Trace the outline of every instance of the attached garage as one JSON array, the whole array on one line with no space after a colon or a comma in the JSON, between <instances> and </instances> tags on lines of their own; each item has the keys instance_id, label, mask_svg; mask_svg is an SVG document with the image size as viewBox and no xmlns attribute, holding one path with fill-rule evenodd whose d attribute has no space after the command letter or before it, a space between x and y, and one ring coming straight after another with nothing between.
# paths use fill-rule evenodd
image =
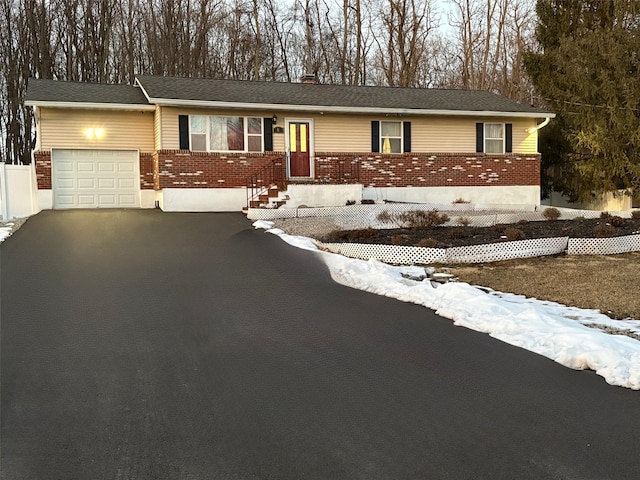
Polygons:
<instances>
[{"instance_id":1,"label":"attached garage","mask_svg":"<svg viewBox=\"0 0 640 480\"><path fill-rule=\"evenodd\" d=\"M140 207L139 153L135 150L77 149L52 149L51 167L52 171L53 209L83 208L135 208Z\"/></svg>"}]
</instances>

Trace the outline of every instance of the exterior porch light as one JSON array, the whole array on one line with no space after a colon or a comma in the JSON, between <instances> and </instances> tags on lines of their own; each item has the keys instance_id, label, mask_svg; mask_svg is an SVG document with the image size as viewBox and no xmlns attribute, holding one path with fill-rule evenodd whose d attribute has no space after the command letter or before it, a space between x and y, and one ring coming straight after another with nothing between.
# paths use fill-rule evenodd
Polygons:
<instances>
[{"instance_id":1,"label":"exterior porch light","mask_svg":"<svg viewBox=\"0 0 640 480\"><path fill-rule=\"evenodd\" d=\"M87 139L91 140L95 139L98 140L102 138L104 134L104 130L101 128L88 128L84 130L84 133Z\"/></svg>"},{"instance_id":2,"label":"exterior porch light","mask_svg":"<svg viewBox=\"0 0 640 480\"><path fill-rule=\"evenodd\" d=\"M275 124L277 123L278 118L276 114L274 114L271 120L272 120L272 123Z\"/></svg>"}]
</instances>

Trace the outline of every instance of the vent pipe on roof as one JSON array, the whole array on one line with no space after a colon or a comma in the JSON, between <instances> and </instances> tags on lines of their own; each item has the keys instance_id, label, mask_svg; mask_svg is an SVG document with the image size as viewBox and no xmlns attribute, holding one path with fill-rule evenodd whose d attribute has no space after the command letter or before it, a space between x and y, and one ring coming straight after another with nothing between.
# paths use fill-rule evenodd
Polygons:
<instances>
[{"instance_id":1,"label":"vent pipe on roof","mask_svg":"<svg viewBox=\"0 0 640 480\"><path fill-rule=\"evenodd\" d=\"M313 74L306 74L302 76L300 80L302 84L315 84L317 83L316 76Z\"/></svg>"}]
</instances>

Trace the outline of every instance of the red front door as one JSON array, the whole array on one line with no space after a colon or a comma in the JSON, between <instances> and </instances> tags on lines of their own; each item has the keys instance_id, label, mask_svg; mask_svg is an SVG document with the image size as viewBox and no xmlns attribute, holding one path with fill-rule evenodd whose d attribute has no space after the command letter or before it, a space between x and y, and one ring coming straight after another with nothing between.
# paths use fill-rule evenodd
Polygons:
<instances>
[{"instance_id":1,"label":"red front door","mask_svg":"<svg viewBox=\"0 0 640 480\"><path fill-rule=\"evenodd\" d=\"M290 177L311 177L310 158L310 144L309 140L310 136L310 126L309 122L291 122L289 125L289 144L290 148L289 169L289 173Z\"/></svg>"}]
</instances>

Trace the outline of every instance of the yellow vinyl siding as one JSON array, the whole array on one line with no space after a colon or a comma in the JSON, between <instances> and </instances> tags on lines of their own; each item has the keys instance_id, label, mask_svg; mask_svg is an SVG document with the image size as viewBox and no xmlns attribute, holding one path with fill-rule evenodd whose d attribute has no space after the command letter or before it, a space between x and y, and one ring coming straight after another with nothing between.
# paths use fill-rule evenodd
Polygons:
<instances>
[{"instance_id":1,"label":"yellow vinyl siding","mask_svg":"<svg viewBox=\"0 0 640 480\"><path fill-rule=\"evenodd\" d=\"M142 152L154 152L154 112L91 110L39 108L40 148L45 151L53 148L138 149ZM87 138L85 132L89 129L101 129L102 133L101 138Z\"/></svg>"},{"instance_id":2,"label":"yellow vinyl siding","mask_svg":"<svg viewBox=\"0 0 640 480\"><path fill-rule=\"evenodd\" d=\"M513 153L537 153L537 133L528 134L524 129L536 126L536 120L527 118L522 119L478 117L428 117L389 117L370 115L326 114L295 112L193 109L162 107L160 120L161 128L162 149L179 149L179 134L178 119L179 115L215 115L269 117L276 113L278 117L277 127L285 127L285 119L313 120L313 143L315 152L338 153L360 153L369 152L371 148L371 120L390 121L397 120L412 122L412 151L418 153L474 153L476 144L476 122L501 123L513 123ZM285 133L273 133L273 151L285 151Z\"/></svg>"},{"instance_id":3,"label":"yellow vinyl siding","mask_svg":"<svg viewBox=\"0 0 640 480\"><path fill-rule=\"evenodd\" d=\"M535 119L482 118L462 117L383 117L352 115L313 115L315 126L315 150L319 152L368 152L371 147L371 121L410 121L412 134L412 151L419 153L474 153L476 146L476 122L499 123L513 123L512 145L514 153L537 153L537 133L526 133L525 129L536 125Z\"/></svg>"},{"instance_id":4,"label":"yellow vinyl siding","mask_svg":"<svg viewBox=\"0 0 640 480\"><path fill-rule=\"evenodd\" d=\"M457 153L464 153L475 152L476 141L475 137L476 133L476 119L465 117L429 117L427 118L406 118L399 119L411 121L412 143L411 148L412 152Z\"/></svg>"},{"instance_id":5,"label":"yellow vinyl siding","mask_svg":"<svg viewBox=\"0 0 640 480\"><path fill-rule=\"evenodd\" d=\"M161 142L160 149L165 150L174 150L179 149L179 121L178 119L179 115L189 114L190 113L180 109L165 107L161 107L160 111L161 115L160 120L160 126L161 130L160 137ZM198 114L198 113L191 111L191 114Z\"/></svg>"},{"instance_id":6,"label":"yellow vinyl siding","mask_svg":"<svg viewBox=\"0 0 640 480\"><path fill-rule=\"evenodd\" d=\"M314 116L315 138L315 150L318 152L333 152L337 153L344 152L348 153L353 152L369 152L371 149L371 122L372 118L367 116L347 115L325 115Z\"/></svg>"},{"instance_id":7,"label":"yellow vinyl siding","mask_svg":"<svg viewBox=\"0 0 640 480\"><path fill-rule=\"evenodd\" d=\"M528 133L527 129L535 127L538 122L534 119L519 119L512 122L513 124L513 151L516 153L538 153L538 131L534 131L533 133ZM542 119L538 121L542 124Z\"/></svg>"},{"instance_id":8,"label":"yellow vinyl siding","mask_svg":"<svg viewBox=\"0 0 640 480\"><path fill-rule=\"evenodd\" d=\"M154 118L154 141L155 149L159 151L162 147L162 123L161 106L156 105L155 109Z\"/></svg>"}]
</instances>

